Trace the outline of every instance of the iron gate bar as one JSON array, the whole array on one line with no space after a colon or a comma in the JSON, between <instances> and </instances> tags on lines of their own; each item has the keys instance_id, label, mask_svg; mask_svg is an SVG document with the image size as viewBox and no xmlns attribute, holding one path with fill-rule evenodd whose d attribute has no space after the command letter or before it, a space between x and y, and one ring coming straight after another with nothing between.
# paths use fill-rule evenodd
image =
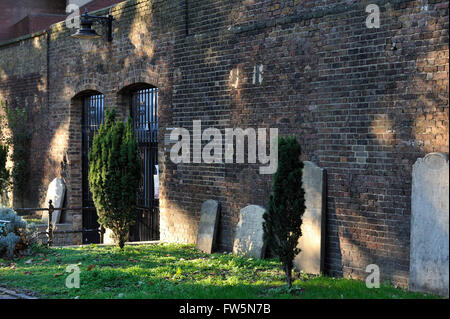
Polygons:
<instances>
[{"instance_id":1,"label":"iron gate bar","mask_svg":"<svg viewBox=\"0 0 450 319\"><path fill-rule=\"evenodd\" d=\"M139 154L142 170L137 197L137 201L139 208L138 220L134 228L131 232L133 236L139 237L139 240L155 240L159 239L159 199L155 199L155 190L154 175L156 174L157 156L157 127L157 110L158 88L143 88L135 91L131 93L131 113L133 121L133 128L137 141L139 150Z\"/></svg>"}]
</instances>

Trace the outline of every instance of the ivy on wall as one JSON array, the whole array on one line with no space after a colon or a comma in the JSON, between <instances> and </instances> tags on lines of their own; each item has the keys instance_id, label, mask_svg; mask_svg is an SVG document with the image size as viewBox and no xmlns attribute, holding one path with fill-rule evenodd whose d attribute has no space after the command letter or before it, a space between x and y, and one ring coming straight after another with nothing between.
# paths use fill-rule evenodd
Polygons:
<instances>
[{"instance_id":1,"label":"ivy on wall","mask_svg":"<svg viewBox=\"0 0 450 319\"><path fill-rule=\"evenodd\" d=\"M2 129L2 139L5 144L3 147L13 150L10 154L10 159L13 164L13 167L10 173L11 181L10 181L14 194L18 195L26 193L29 177L28 160L29 158L32 133L29 129L28 116L26 109L18 107L10 107L4 103L0 103L4 114L0 118L1 128L9 128L9 132L7 135ZM23 207L23 196L18 196L21 201Z\"/></svg>"}]
</instances>

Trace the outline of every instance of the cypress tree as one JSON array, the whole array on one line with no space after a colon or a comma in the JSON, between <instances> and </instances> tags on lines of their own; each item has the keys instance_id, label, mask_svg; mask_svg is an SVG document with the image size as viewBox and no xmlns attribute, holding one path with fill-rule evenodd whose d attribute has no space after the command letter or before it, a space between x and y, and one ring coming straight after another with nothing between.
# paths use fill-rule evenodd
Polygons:
<instances>
[{"instance_id":1,"label":"cypress tree","mask_svg":"<svg viewBox=\"0 0 450 319\"><path fill-rule=\"evenodd\" d=\"M305 204L304 191L302 185L302 177L303 163L300 159L301 152L301 148L295 137L279 138L278 168L274 176L272 193L269 200L269 206L263 217L264 240L267 246L275 255L279 257L286 275L288 287L292 288L292 277L293 261L295 257L301 251L297 247L299 239L302 235L301 231L302 219L305 209Z\"/></svg>"},{"instance_id":2,"label":"cypress tree","mask_svg":"<svg viewBox=\"0 0 450 319\"><path fill-rule=\"evenodd\" d=\"M89 160L90 164L89 173L89 186L93 196L93 200L99 217L98 221L103 227L111 229L118 242L120 248L123 248L128 235L129 228L135 223L137 215L136 203L140 177L140 167L138 157L138 145L133 133L131 117L129 117L127 123L120 121L116 121L116 115L115 110L108 110L106 114L106 121L101 126L94 138L92 147L89 152Z\"/></svg>"}]
</instances>

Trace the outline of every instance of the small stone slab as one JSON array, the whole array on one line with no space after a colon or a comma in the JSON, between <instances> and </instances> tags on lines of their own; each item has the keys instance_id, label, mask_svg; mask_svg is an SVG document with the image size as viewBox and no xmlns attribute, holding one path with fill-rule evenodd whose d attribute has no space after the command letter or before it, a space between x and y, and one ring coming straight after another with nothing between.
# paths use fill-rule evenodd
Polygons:
<instances>
[{"instance_id":1,"label":"small stone slab","mask_svg":"<svg viewBox=\"0 0 450 319\"><path fill-rule=\"evenodd\" d=\"M310 274L320 274L323 270L324 265L325 243L325 209L326 171L312 162L305 161L303 171L303 188L305 192L305 203L306 209L302 219L302 236L300 237L298 247L302 251L294 258L294 265L297 270Z\"/></svg>"},{"instance_id":2,"label":"small stone slab","mask_svg":"<svg viewBox=\"0 0 450 319\"><path fill-rule=\"evenodd\" d=\"M414 291L429 292L449 297L449 161L446 155L439 153L430 153L423 158L419 158L413 166L412 175L410 248L410 289Z\"/></svg>"},{"instance_id":3,"label":"small stone slab","mask_svg":"<svg viewBox=\"0 0 450 319\"><path fill-rule=\"evenodd\" d=\"M233 254L256 258L263 258L265 248L263 238L263 214L265 213L265 209L256 205L250 205L241 209L233 246Z\"/></svg>"},{"instance_id":4,"label":"small stone slab","mask_svg":"<svg viewBox=\"0 0 450 319\"><path fill-rule=\"evenodd\" d=\"M159 165L155 165L156 173L157 174L153 175L154 183L154 199L159 199Z\"/></svg>"},{"instance_id":5,"label":"small stone slab","mask_svg":"<svg viewBox=\"0 0 450 319\"><path fill-rule=\"evenodd\" d=\"M198 231L197 242L197 248L208 254L212 253L215 243L220 211L219 210L219 205L218 201L214 200L206 200L202 205L200 215L200 219Z\"/></svg>"},{"instance_id":6,"label":"small stone slab","mask_svg":"<svg viewBox=\"0 0 450 319\"><path fill-rule=\"evenodd\" d=\"M44 205L47 205L44 207L48 207L49 200L52 200L52 205L53 203L54 208L62 208L64 201L65 194L66 190L66 186L61 178L55 178L49 185ZM61 210L55 210L52 215L52 223L55 224L59 223L61 214ZM48 223L48 212L44 211L42 215L42 220L44 223Z\"/></svg>"}]
</instances>

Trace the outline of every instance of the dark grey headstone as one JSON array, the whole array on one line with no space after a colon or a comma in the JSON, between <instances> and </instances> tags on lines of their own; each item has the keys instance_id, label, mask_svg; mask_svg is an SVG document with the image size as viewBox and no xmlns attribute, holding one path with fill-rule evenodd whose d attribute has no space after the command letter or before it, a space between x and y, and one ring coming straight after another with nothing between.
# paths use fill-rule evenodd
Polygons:
<instances>
[{"instance_id":1,"label":"dark grey headstone","mask_svg":"<svg viewBox=\"0 0 450 319\"><path fill-rule=\"evenodd\" d=\"M264 257L263 227L263 216L265 209L256 205L249 205L240 210L240 218L238 223L233 246L233 254L256 258L260 258Z\"/></svg>"},{"instance_id":2,"label":"dark grey headstone","mask_svg":"<svg viewBox=\"0 0 450 319\"><path fill-rule=\"evenodd\" d=\"M439 153L430 153L423 158L419 158L413 166L412 175L410 252L410 289L414 291L430 292L449 297L449 162L446 155Z\"/></svg>"},{"instance_id":3,"label":"dark grey headstone","mask_svg":"<svg viewBox=\"0 0 450 319\"><path fill-rule=\"evenodd\" d=\"M218 201L214 200L206 200L202 205L200 215L200 219L197 238L197 248L201 250L206 253L211 253L214 247L220 214Z\"/></svg>"}]
</instances>

